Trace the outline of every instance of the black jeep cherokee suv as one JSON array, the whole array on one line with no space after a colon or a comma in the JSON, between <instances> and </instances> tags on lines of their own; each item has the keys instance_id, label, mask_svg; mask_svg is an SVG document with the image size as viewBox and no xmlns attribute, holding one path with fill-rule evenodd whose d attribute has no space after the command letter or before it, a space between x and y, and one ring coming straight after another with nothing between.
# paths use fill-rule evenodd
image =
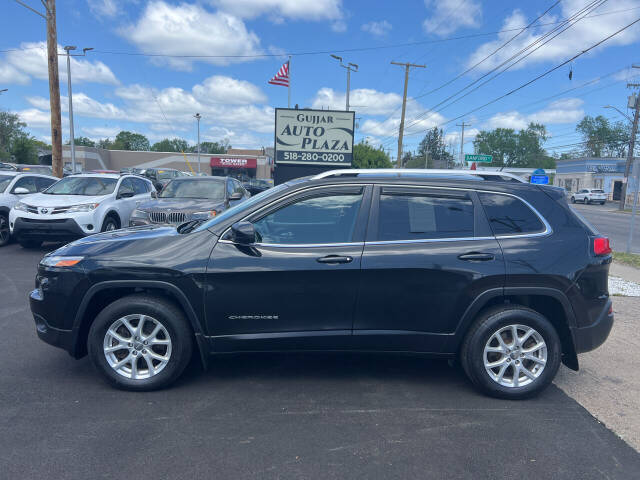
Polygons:
<instances>
[{"instance_id":1,"label":"black jeep cherokee suv","mask_svg":"<svg viewBox=\"0 0 640 480\"><path fill-rule=\"evenodd\" d=\"M190 222L177 227L146 226L95 235L64 246L42 259L30 301L39 337L79 358L87 354L100 372L116 387L146 391L164 387L177 380L196 349L206 367L210 355L230 352L306 350L409 352L459 360L472 384L488 394L505 398L524 398L540 392L553 380L561 361L574 370L578 368L577 354L596 348L606 340L614 320L606 282L611 259L609 242L573 213L560 189L467 174L415 174L393 171L368 173L347 170L289 182L259 194L204 223Z\"/></svg>"}]
</instances>

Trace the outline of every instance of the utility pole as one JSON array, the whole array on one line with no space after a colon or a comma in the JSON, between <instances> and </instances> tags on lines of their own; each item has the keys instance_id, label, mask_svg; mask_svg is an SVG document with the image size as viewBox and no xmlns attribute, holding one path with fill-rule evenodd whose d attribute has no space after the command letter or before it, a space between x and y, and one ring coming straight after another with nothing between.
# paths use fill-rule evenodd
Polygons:
<instances>
[{"instance_id":1,"label":"utility pole","mask_svg":"<svg viewBox=\"0 0 640 480\"><path fill-rule=\"evenodd\" d=\"M461 128L461 133L460 154L460 162L463 166L464 164L464 131L465 127L469 127L472 125L470 124L466 124L463 119L462 124L456 124L456 126L460 126Z\"/></svg>"},{"instance_id":2,"label":"utility pole","mask_svg":"<svg viewBox=\"0 0 640 480\"><path fill-rule=\"evenodd\" d=\"M197 112L194 116L197 120L197 153L198 169L198 173L201 173L200 149L200 123L201 115Z\"/></svg>"},{"instance_id":3,"label":"utility pole","mask_svg":"<svg viewBox=\"0 0 640 480\"><path fill-rule=\"evenodd\" d=\"M627 162L626 162L624 178L621 191L621 196L619 204L619 208L622 212L625 208L628 180L634 157L635 140L637 134L639 115L638 95L634 95L633 106L634 114L631 134L629 142L629 148ZM640 84L634 83L628 83L627 88L635 88L640 87ZM635 68L640 68L640 65L631 65Z\"/></svg>"},{"instance_id":4,"label":"utility pole","mask_svg":"<svg viewBox=\"0 0 640 480\"><path fill-rule=\"evenodd\" d=\"M357 72L359 68L357 64L349 63L346 66L343 62L343 58L339 56L331 54L330 56L340 62L340 66L347 70L347 76L346 99L346 103L345 110L348 111L350 110L350 106L349 102L350 96L350 74L352 71Z\"/></svg>"},{"instance_id":5,"label":"utility pole","mask_svg":"<svg viewBox=\"0 0 640 480\"><path fill-rule=\"evenodd\" d=\"M401 119L399 129L398 147L397 164L398 168L402 168L402 164L403 136L405 115L406 109L407 87L408 87L409 71L411 67L420 68L426 68L426 65L420 65L409 63L403 63L392 61L391 60L391 64L405 67L405 73L404 88L402 108Z\"/></svg>"},{"instance_id":6,"label":"utility pole","mask_svg":"<svg viewBox=\"0 0 640 480\"><path fill-rule=\"evenodd\" d=\"M56 9L55 0L46 0L47 47L49 85L51 120L52 163L53 176L63 178L62 138L61 133L61 116L60 95L58 65L57 38L56 15Z\"/></svg>"},{"instance_id":7,"label":"utility pole","mask_svg":"<svg viewBox=\"0 0 640 480\"><path fill-rule=\"evenodd\" d=\"M82 54L75 55L71 55L70 52L76 50L77 46L65 46L64 49L66 51L67 61L67 77L69 112L70 138L70 147L72 168L72 172L76 174L76 166L75 145L74 132L73 111L72 94L71 71L70 57L75 56L86 56L87 51L93 50L93 48L84 48Z\"/></svg>"}]
</instances>

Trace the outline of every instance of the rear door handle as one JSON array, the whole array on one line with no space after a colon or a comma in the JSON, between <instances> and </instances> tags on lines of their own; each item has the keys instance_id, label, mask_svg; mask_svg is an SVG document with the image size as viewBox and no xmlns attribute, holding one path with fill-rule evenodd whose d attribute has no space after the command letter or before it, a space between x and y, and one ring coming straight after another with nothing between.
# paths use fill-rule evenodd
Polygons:
<instances>
[{"instance_id":1,"label":"rear door handle","mask_svg":"<svg viewBox=\"0 0 640 480\"><path fill-rule=\"evenodd\" d=\"M316 259L317 262L327 264L344 264L352 262L353 258L349 256L327 255L328 256L321 257Z\"/></svg>"},{"instance_id":2,"label":"rear door handle","mask_svg":"<svg viewBox=\"0 0 640 480\"><path fill-rule=\"evenodd\" d=\"M459 255L458 258L465 261L490 261L495 259L495 255L488 253L471 252Z\"/></svg>"}]
</instances>

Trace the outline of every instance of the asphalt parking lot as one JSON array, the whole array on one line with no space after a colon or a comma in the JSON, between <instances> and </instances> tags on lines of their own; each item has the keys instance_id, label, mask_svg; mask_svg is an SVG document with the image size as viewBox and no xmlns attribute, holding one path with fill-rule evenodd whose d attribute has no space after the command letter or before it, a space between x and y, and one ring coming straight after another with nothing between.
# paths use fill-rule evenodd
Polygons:
<instances>
[{"instance_id":1,"label":"asphalt parking lot","mask_svg":"<svg viewBox=\"0 0 640 480\"><path fill-rule=\"evenodd\" d=\"M197 365L171 390L139 394L113 390L101 381L86 358L77 362L65 353L37 340L27 301L37 263L46 250L27 251L14 244L0 250L0 280L5 294L0 310L2 374L0 378L0 464L3 478L411 478L618 478L636 478L640 469L640 455L555 385L535 400L516 402L500 401L477 394L459 371L443 362L407 357L351 355L251 355L220 357L205 374Z\"/></svg>"}]
</instances>

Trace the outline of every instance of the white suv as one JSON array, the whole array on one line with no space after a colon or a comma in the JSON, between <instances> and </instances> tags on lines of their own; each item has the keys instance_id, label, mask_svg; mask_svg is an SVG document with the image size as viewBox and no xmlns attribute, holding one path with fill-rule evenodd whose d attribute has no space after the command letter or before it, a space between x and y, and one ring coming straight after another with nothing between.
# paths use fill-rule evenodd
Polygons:
<instances>
[{"instance_id":1,"label":"white suv","mask_svg":"<svg viewBox=\"0 0 640 480\"><path fill-rule=\"evenodd\" d=\"M571 195L571 203L582 202L585 204L598 203L602 205L606 202L607 196L602 189L582 189L575 193Z\"/></svg>"},{"instance_id":2,"label":"white suv","mask_svg":"<svg viewBox=\"0 0 640 480\"><path fill-rule=\"evenodd\" d=\"M118 229L129 224L131 214L138 202L149 199L155 190L151 182L145 178L133 175L103 174L78 174L63 178L46 190L15 204L9 215L10 231L24 248L34 248L40 246L43 241L59 241L69 240L99 232Z\"/></svg>"},{"instance_id":3,"label":"white suv","mask_svg":"<svg viewBox=\"0 0 640 480\"><path fill-rule=\"evenodd\" d=\"M0 247L6 245L10 240L9 215L11 208L19 201L27 196L41 191L47 188L60 179L52 176L37 174L25 173L14 171L4 171L0 170Z\"/></svg>"}]
</instances>

